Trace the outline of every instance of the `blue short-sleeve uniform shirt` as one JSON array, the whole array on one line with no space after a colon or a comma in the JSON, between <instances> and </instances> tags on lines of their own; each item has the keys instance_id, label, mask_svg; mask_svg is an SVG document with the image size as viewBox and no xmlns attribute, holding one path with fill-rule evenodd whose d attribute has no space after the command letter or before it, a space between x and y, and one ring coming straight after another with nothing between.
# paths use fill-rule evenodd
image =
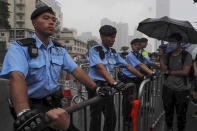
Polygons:
<instances>
[{"instance_id":1,"label":"blue short-sleeve uniform shirt","mask_svg":"<svg viewBox=\"0 0 197 131\"><path fill-rule=\"evenodd\" d=\"M89 76L95 81L99 80L104 81L106 81L104 77L96 70L95 66L100 63L104 65L106 69L110 74L112 76L113 71L114 67L114 65L122 66L126 66L126 64L127 64L125 60L121 58L119 54L117 52L113 52L112 49L107 50L102 44L99 44L95 46L90 49L89 53L90 67ZM99 50L98 52L95 48L97 47L100 46L102 47L102 51L104 52L104 58L102 59L99 54Z\"/></svg>"},{"instance_id":2,"label":"blue short-sleeve uniform shirt","mask_svg":"<svg viewBox=\"0 0 197 131\"><path fill-rule=\"evenodd\" d=\"M139 71L140 71L140 68L137 66L141 63L143 63L136 57L135 52L134 53L133 51L129 53L126 58L126 62L131 65ZM124 68L122 72L123 74L131 78L133 78L137 76L135 75L128 70L129 69Z\"/></svg>"},{"instance_id":3,"label":"blue short-sleeve uniform shirt","mask_svg":"<svg viewBox=\"0 0 197 131\"><path fill-rule=\"evenodd\" d=\"M71 72L75 69L77 68L77 64L75 63L71 57L63 47L56 47L50 39L49 44L46 48L36 35L31 36L36 40L36 46L38 49L38 56L35 58L30 58L29 54L28 53L28 47L20 45L16 42L11 43L5 56L0 76L3 77L9 77L9 73L13 71L17 71L21 72L24 76L25 77L26 85L28 89L28 94L30 98L41 98L46 96L58 90L59 89L58 78L59 80L61 70L63 69L69 72Z\"/></svg>"},{"instance_id":4,"label":"blue short-sleeve uniform shirt","mask_svg":"<svg viewBox=\"0 0 197 131\"><path fill-rule=\"evenodd\" d=\"M134 67L139 71L140 71L140 68L137 66L141 63L148 64L151 64L151 61L150 61L143 56L139 53L137 53L133 51L132 50L126 58L126 62ZM137 76L135 75L128 70L129 69L124 68L122 72L123 72L123 74L131 78L133 78Z\"/></svg>"}]
</instances>

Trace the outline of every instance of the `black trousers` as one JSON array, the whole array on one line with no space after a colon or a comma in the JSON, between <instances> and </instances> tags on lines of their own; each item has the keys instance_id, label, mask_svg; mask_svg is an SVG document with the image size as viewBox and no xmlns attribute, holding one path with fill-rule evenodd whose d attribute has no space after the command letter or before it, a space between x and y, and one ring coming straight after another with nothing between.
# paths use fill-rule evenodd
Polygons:
<instances>
[{"instance_id":1,"label":"black trousers","mask_svg":"<svg viewBox=\"0 0 197 131\"><path fill-rule=\"evenodd\" d=\"M94 104L90 105L90 112L91 117L89 131L101 131L101 116L103 112L104 118L104 124L103 131L115 131L116 123L116 113L115 108L113 95L112 97L108 97L102 101L99 102ZM96 93L97 92L88 90L88 97L89 99L95 97L96 95ZM100 81L96 81L96 84L101 87L106 85L108 83Z\"/></svg>"},{"instance_id":2,"label":"black trousers","mask_svg":"<svg viewBox=\"0 0 197 131\"><path fill-rule=\"evenodd\" d=\"M63 94L61 90L58 91L52 94L41 99L29 99L29 102L31 109L36 109L40 111L40 112L44 112L44 113L52 109L60 107L59 108L63 107L61 105L61 99L63 98ZM54 129L47 127L47 128L42 131L58 131L60 130Z\"/></svg>"},{"instance_id":3,"label":"black trousers","mask_svg":"<svg viewBox=\"0 0 197 131\"><path fill-rule=\"evenodd\" d=\"M119 74L118 76L119 80L126 84L127 83L135 83L137 89L134 89L134 87L129 88L126 90L122 92L123 96L122 103L122 107L123 123L123 131L131 131L133 127L132 119L130 115L132 107L132 102L134 99L134 94L138 94L138 90L141 83L141 80L136 78L130 78L122 74Z\"/></svg>"},{"instance_id":4,"label":"black trousers","mask_svg":"<svg viewBox=\"0 0 197 131\"><path fill-rule=\"evenodd\" d=\"M174 90L165 86L163 88L163 93L162 95L164 107L165 113L165 120L168 127L168 128L172 128L173 126L174 109L175 111L176 109L177 119L177 123L178 131L183 131L185 129L186 121L186 115L189 101L187 97L189 94L190 93L189 90L179 91Z\"/></svg>"}]
</instances>

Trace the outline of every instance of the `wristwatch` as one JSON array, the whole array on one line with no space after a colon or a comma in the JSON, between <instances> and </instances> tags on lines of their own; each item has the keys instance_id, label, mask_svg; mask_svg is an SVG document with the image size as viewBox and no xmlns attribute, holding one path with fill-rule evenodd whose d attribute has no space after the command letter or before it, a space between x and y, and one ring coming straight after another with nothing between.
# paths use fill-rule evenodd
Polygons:
<instances>
[{"instance_id":1,"label":"wristwatch","mask_svg":"<svg viewBox=\"0 0 197 131\"><path fill-rule=\"evenodd\" d=\"M30 110L31 109L24 109L16 115L18 116L16 117L19 117L24 113Z\"/></svg>"},{"instance_id":2,"label":"wristwatch","mask_svg":"<svg viewBox=\"0 0 197 131\"><path fill-rule=\"evenodd\" d=\"M115 81L112 85L113 86L115 86L119 83Z\"/></svg>"}]
</instances>

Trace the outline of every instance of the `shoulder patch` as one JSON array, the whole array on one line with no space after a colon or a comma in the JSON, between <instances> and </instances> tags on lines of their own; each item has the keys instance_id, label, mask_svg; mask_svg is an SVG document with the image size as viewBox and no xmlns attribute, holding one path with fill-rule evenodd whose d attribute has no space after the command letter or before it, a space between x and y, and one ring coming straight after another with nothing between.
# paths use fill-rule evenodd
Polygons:
<instances>
[{"instance_id":1,"label":"shoulder patch","mask_svg":"<svg viewBox=\"0 0 197 131\"><path fill-rule=\"evenodd\" d=\"M22 46L31 46L29 45L35 44L36 40L33 38L25 38L27 39L22 39L15 41Z\"/></svg>"},{"instance_id":2,"label":"shoulder patch","mask_svg":"<svg viewBox=\"0 0 197 131\"><path fill-rule=\"evenodd\" d=\"M97 46L93 48L98 52L99 52L99 55L101 59L104 59L105 58L105 54L101 46Z\"/></svg>"},{"instance_id":3,"label":"shoulder patch","mask_svg":"<svg viewBox=\"0 0 197 131\"><path fill-rule=\"evenodd\" d=\"M116 50L112 48L110 48L112 52L112 53L116 53Z\"/></svg>"},{"instance_id":4,"label":"shoulder patch","mask_svg":"<svg viewBox=\"0 0 197 131\"><path fill-rule=\"evenodd\" d=\"M60 43L57 41L56 40L52 40L53 44L57 47L67 48L66 47L66 46L61 43Z\"/></svg>"}]
</instances>

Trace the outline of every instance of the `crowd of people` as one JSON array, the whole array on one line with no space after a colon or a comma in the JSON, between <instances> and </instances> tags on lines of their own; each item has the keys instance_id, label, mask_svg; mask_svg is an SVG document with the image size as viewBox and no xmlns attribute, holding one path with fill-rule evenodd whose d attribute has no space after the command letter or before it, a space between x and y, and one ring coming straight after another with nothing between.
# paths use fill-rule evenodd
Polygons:
<instances>
[{"instance_id":1,"label":"crowd of people","mask_svg":"<svg viewBox=\"0 0 197 131\"><path fill-rule=\"evenodd\" d=\"M184 131L186 120L186 115L188 103L187 97L190 92L187 77L191 67L192 67L192 59L190 54L185 51L184 52L185 46L180 44L181 42L181 36L177 33L170 35L171 42L176 43L174 49L167 53L164 50L160 52L158 59L160 64L150 61L148 53L145 49L148 43L148 39L144 38L138 39L139 38L133 39L130 43L132 51L127 56L125 60L122 58L116 50L112 48L115 41L117 31L115 27L108 25L101 26L99 30L101 41L101 43L92 47L89 51L90 72L87 75L73 60L67 52L63 45L51 39L51 36L55 33L56 21L55 14L50 7L45 6L36 9L31 16L32 23L35 29L35 33L32 37L12 42L9 47L4 60L1 73L1 77L8 78L10 79L10 89L11 99L13 103L14 111L13 115L15 119L14 128L21 131L24 130L37 130L43 127L44 114L51 120L47 127L41 130L46 131L53 131L58 130L69 131L76 130L70 123L68 112L62 109L60 101L63 96L58 83L58 79L62 69L68 71L86 86L88 91L88 98L92 98L99 95L106 98L103 100L90 106L90 118L91 116L89 131L101 131L101 116L103 112L104 118L105 117L103 131L114 131L116 126L116 114L114 102L111 92L112 88L123 92L123 102L122 106L123 124L123 131L127 131L132 130L131 123L132 119L128 116L132 108L130 95L133 94L133 88L122 90L127 82L134 82L139 89L140 82L144 80L145 76L152 76L156 73L149 67L154 66L161 68L165 76L165 83L163 87L163 100L166 122L169 131L173 131L173 119L174 111L176 108L177 118L177 123L178 131ZM117 74L120 81L116 81L112 76L115 64L125 68ZM197 71L196 60L194 63L195 76L197 76Z\"/></svg>"}]
</instances>

